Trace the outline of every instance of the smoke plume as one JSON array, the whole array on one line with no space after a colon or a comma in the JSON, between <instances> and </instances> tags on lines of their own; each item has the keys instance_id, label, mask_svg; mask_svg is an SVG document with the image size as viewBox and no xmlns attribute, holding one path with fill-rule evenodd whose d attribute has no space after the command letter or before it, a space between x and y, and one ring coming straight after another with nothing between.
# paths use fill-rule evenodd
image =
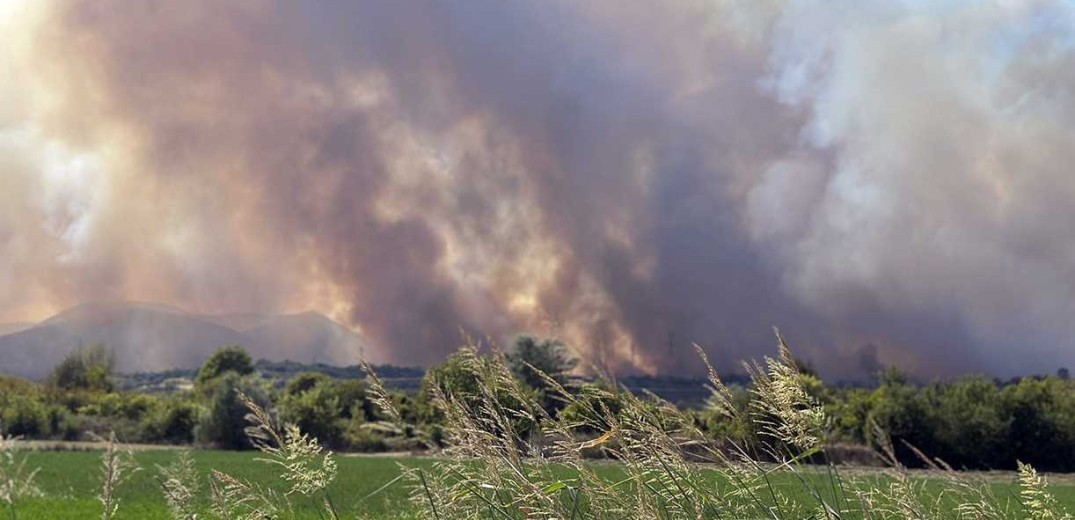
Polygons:
<instances>
[{"instance_id":1,"label":"smoke plume","mask_svg":"<svg viewBox=\"0 0 1075 520\"><path fill-rule=\"evenodd\" d=\"M0 0L0 320L36 320L82 301L155 300L200 312L320 310L369 337L374 360L411 364L435 363L460 343L460 331L499 338L523 330L560 334L596 361L622 369L669 373L695 369L689 343L698 342L724 363L770 351L774 323L827 374L849 375L893 363L926 375L981 370L1002 374L1049 370L1072 361L1075 295L1075 4L1065 0L994 1L844 0L522 1L134 0Z\"/></svg>"}]
</instances>

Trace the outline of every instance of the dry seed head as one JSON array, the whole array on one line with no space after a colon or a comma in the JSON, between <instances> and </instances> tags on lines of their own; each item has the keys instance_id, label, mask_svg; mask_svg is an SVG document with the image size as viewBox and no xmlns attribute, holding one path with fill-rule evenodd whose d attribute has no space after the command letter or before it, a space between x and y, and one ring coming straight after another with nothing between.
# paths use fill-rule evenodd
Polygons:
<instances>
[{"instance_id":1,"label":"dry seed head","mask_svg":"<svg viewBox=\"0 0 1075 520\"><path fill-rule=\"evenodd\" d=\"M1047 480L1038 474L1032 466L1017 460L1018 474L1018 479L1020 487L1019 495L1028 518L1032 520L1071 520L1071 516L1062 510L1054 496L1048 490Z\"/></svg>"},{"instance_id":2,"label":"dry seed head","mask_svg":"<svg viewBox=\"0 0 1075 520\"><path fill-rule=\"evenodd\" d=\"M790 351L777 330L780 355L778 359L765 357L766 369L756 363L744 364L754 384L753 392L756 398L752 403L755 413L755 422L760 425L764 434L794 446L801 450L806 451L819 447L826 420L823 408L814 398L807 393Z\"/></svg>"},{"instance_id":3,"label":"dry seed head","mask_svg":"<svg viewBox=\"0 0 1075 520\"><path fill-rule=\"evenodd\" d=\"M189 451L184 450L179 453L176 461L165 467L157 466L159 480L168 507L173 520L192 520L196 518L194 503L199 495L199 487L197 474L193 466L193 462Z\"/></svg>"}]
</instances>

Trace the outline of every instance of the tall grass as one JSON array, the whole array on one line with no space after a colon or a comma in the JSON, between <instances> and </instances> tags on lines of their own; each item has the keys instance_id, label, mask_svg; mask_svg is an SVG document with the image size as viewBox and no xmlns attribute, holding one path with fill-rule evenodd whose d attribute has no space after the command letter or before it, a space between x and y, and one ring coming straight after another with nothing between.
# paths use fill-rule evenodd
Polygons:
<instances>
[{"instance_id":1,"label":"tall grass","mask_svg":"<svg viewBox=\"0 0 1075 520\"><path fill-rule=\"evenodd\" d=\"M314 500L320 502L322 518L340 519L339 514L326 488L336 477L337 469L333 455L322 448L315 439L303 433L294 425L279 425L269 412L260 407L249 397L242 395L241 399L250 411L246 419L251 423L246 432L254 446L264 455L257 460L276 470L271 473L287 491L281 493L261 483L248 482L217 469L212 470L208 478L210 504L206 511L198 505L201 486L188 453L181 453L173 464L158 468L158 480L172 516L175 520L194 520L210 518L230 520L295 518L293 503L297 499Z\"/></svg>"},{"instance_id":2,"label":"tall grass","mask_svg":"<svg viewBox=\"0 0 1075 520\"><path fill-rule=\"evenodd\" d=\"M18 502L22 499L41 495L41 490L36 486L35 480L38 470L26 468L26 454L20 454L14 449L17 438L0 434L0 503L5 505L8 513L12 519L17 520L18 516Z\"/></svg>"},{"instance_id":3,"label":"tall grass","mask_svg":"<svg viewBox=\"0 0 1075 520\"><path fill-rule=\"evenodd\" d=\"M1019 496L996 497L987 483L951 469L942 461L921 456L940 478L913 478L897 459L891 443L881 430L876 434L880 456L890 464L882 476L852 477L826 458L824 449L827 420L820 404L808 394L785 339L777 332L777 356L744 365L753 381L751 407L737 410L719 375L699 348L699 354L708 369L712 409L733 419L744 413L759 432L760 446L740 446L726 439L708 439L689 413L650 393L640 396L615 388L568 389L547 376L544 383L577 413L549 416L533 393L521 387L498 350L482 357L474 346L463 349L464 366L476 383L475 390L461 394L447 385L432 384L432 400L445 419L444 427L448 445L443 458L430 469L404 468L414 504L422 517L440 520L469 518L654 519L949 519L1070 518L1047 491L1046 483L1027 466L1021 466ZM612 480L598 476L588 455L597 450L622 468L622 478ZM370 391L393 419L400 416L375 378ZM796 485L788 487L773 476L791 474ZM404 424L384 429L404 430Z\"/></svg>"},{"instance_id":4,"label":"tall grass","mask_svg":"<svg viewBox=\"0 0 1075 520\"><path fill-rule=\"evenodd\" d=\"M98 498L102 506L102 520L111 520L119 507L119 501L116 495L117 488L133 474L141 469L134 460L132 453L117 442L116 435L112 431L107 439L101 439L107 444L102 456L101 470L102 474L102 485L101 492Z\"/></svg>"}]
</instances>

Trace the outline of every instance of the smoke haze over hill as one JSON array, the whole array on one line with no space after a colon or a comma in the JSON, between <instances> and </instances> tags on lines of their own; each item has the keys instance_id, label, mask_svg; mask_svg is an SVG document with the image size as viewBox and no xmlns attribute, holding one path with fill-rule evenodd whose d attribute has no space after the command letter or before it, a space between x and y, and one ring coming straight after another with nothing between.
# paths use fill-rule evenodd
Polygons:
<instances>
[{"instance_id":1,"label":"smoke haze over hill","mask_svg":"<svg viewBox=\"0 0 1075 520\"><path fill-rule=\"evenodd\" d=\"M241 345L255 358L282 361L319 362L342 366L357 364L366 348L364 339L320 314L260 315L257 323L245 328L235 327L233 316L193 315L169 306L127 303L96 303L81 305L21 330L5 333L0 329L0 372L41 379L68 353L80 347L102 344L115 353L117 370L128 373L199 367L217 348L227 345Z\"/></svg>"},{"instance_id":2,"label":"smoke haze over hill","mask_svg":"<svg viewBox=\"0 0 1075 520\"><path fill-rule=\"evenodd\" d=\"M363 333L376 361L423 365L437 361L459 344L460 330L501 338L519 330L561 334L589 355L621 369L674 372L694 367L689 342L699 342L721 363L772 351L769 327L775 324L827 374L853 375L893 362L925 375L977 370L1006 374L1048 370L1073 361L1075 278L1075 4L1068 1L708 0L660 1L332 1L0 0L0 229L0 321L36 321L84 301L159 301L204 314L318 311Z\"/></svg>"}]
</instances>

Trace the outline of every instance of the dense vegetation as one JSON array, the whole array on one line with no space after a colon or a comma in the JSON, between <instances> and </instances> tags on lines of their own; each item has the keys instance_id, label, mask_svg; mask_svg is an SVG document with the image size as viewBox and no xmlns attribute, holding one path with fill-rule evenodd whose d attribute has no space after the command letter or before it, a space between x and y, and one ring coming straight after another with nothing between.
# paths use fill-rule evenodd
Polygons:
<instances>
[{"instance_id":1,"label":"dense vegetation","mask_svg":"<svg viewBox=\"0 0 1075 520\"><path fill-rule=\"evenodd\" d=\"M240 347L224 347L196 370L129 376L113 375L113 361L107 348L95 346L74 352L57 365L46 382L38 383L12 378L0 378L0 433L34 439L81 440L114 432L125 442L190 445L244 450L252 447L245 434L244 407L238 397L244 393L334 450L363 452L444 447L443 416L432 403L435 391L475 395L477 382L466 366L468 358L460 352L423 374L415 369L377 367L377 372L405 382L391 389L390 398L407 426L402 434L372 427L387 419L367 394L365 376L358 367L341 368L283 363L253 362ZM1063 375L1025 378L1003 382L976 375L915 385L895 369L885 370L872 387L828 386L801 364L803 388L822 405L826 414L825 443L843 450L832 449L832 458L844 453L869 463L877 430L890 434L898 460L909 466L923 466L915 448L956 468L1014 469L1018 460L1048 471L1075 471L1075 384ZM603 405L613 414L621 408L622 389L648 383L656 387L669 382L651 378L613 384L606 379L583 380L569 376L576 363L563 343L524 335L514 339L504 358L513 376L550 416L577 417L580 409L558 394L554 387L562 387L577 397L604 391ZM758 429L747 413L757 400L755 389L741 377L728 384L730 406L740 412L732 418L711 406L699 406L687 411L696 425L711 438L761 454ZM675 392L689 384L701 388L698 380L672 380Z\"/></svg>"},{"instance_id":2,"label":"dense vegetation","mask_svg":"<svg viewBox=\"0 0 1075 520\"><path fill-rule=\"evenodd\" d=\"M903 444L936 473L925 479L912 475L901 461L875 407L864 416L884 470L859 476L849 474L831 458L829 438L840 435L822 402L825 387L796 361L779 334L779 356L746 366L750 382L748 393L728 387L699 350L709 375L710 400L703 412L684 410L654 395L636 395L600 381L579 383L568 375L575 362L558 341L519 337L508 353L464 347L426 375L418 397L392 394L369 366L367 382L339 382L321 373L300 374L278 389L258 380L249 357L235 346L222 349L204 364L187 398L200 407L193 437L200 442L258 450L262 471L243 477L241 466L200 468L187 450L153 469L160 499L126 507L143 507L139 517L160 516L162 505L173 519L370 518L368 511L340 501L355 490L339 490L341 461L324 446L349 434L338 427L363 421L357 429L393 441L413 442L443 451L434 462L413 461L399 464L399 475L359 500L404 490L408 497L392 516L443 519L486 518L618 518L925 519L1070 519L1062 502L1032 466L1017 462L1018 473L1004 497L995 486ZM51 497L42 488L30 456L7 437L0 437L0 501L13 519ZM97 497L102 520L118 519L125 492L144 465L111 434L103 442ZM108 357L81 351L66 364L62 374L89 374L108 369ZM114 396L108 385L72 385L56 374L47 387L63 396L76 390ZM888 373L881 387L862 396L880 395L908 387L897 374ZM922 398L949 393L926 387ZM611 459L613 464L594 464L594 455ZM969 389L982 387L982 380L968 380ZM982 393L964 392L964 397L981 400Z\"/></svg>"}]
</instances>

